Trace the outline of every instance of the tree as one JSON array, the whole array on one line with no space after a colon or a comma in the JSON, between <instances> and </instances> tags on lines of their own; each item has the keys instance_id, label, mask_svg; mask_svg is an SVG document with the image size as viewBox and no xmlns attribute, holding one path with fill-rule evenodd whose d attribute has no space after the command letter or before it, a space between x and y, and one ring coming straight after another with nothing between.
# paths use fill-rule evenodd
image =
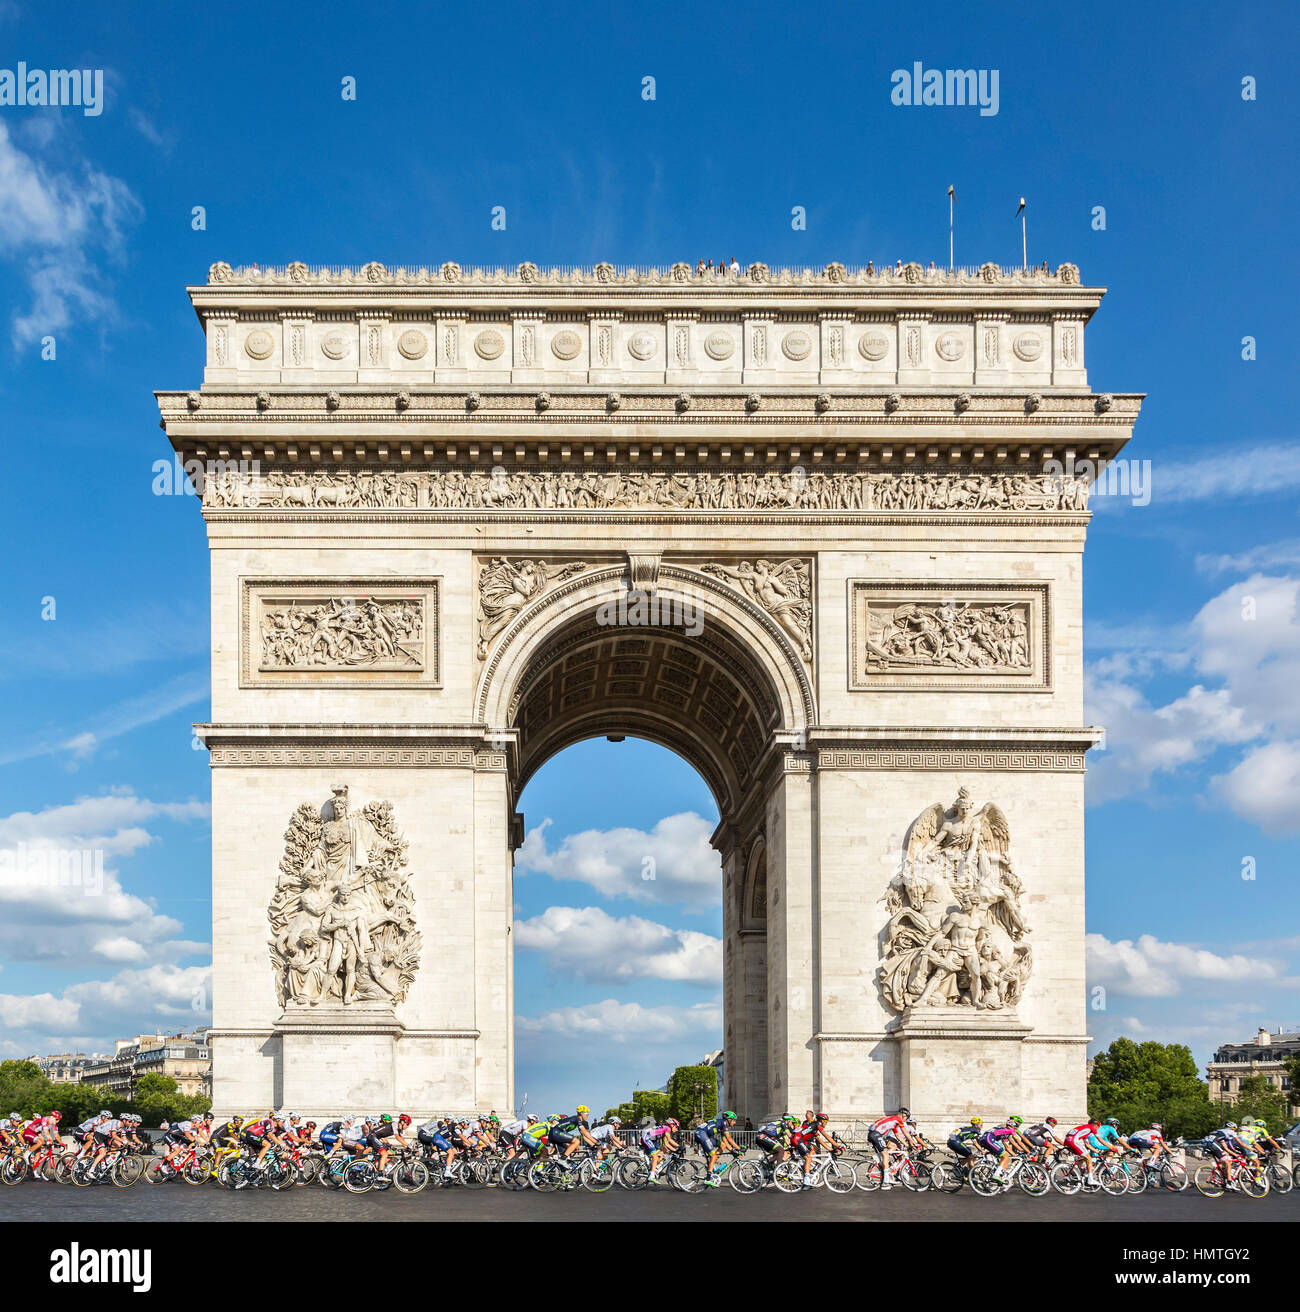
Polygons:
<instances>
[{"instance_id":1,"label":"tree","mask_svg":"<svg viewBox=\"0 0 1300 1312\"><path fill-rule=\"evenodd\" d=\"M7 1060L0 1063L0 1113L5 1114L16 1111L26 1118L53 1110L55 1105L54 1094L55 1087L42 1072L37 1064L31 1061Z\"/></svg>"},{"instance_id":2,"label":"tree","mask_svg":"<svg viewBox=\"0 0 1300 1312\"><path fill-rule=\"evenodd\" d=\"M1244 1124L1247 1118L1265 1121L1270 1131L1278 1132L1287 1128L1288 1105L1286 1097L1270 1081L1267 1076L1257 1074L1241 1078L1237 1100L1232 1104L1231 1117L1240 1124Z\"/></svg>"},{"instance_id":3,"label":"tree","mask_svg":"<svg viewBox=\"0 0 1300 1312\"><path fill-rule=\"evenodd\" d=\"M632 1096L633 1122L638 1124L647 1117L659 1124L671 1115L671 1101L668 1094L652 1090L636 1090Z\"/></svg>"},{"instance_id":4,"label":"tree","mask_svg":"<svg viewBox=\"0 0 1300 1312\"><path fill-rule=\"evenodd\" d=\"M132 1107L140 1113L147 1125L156 1126L163 1120L171 1121L189 1118L210 1108L210 1100L201 1096L191 1096L180 1093L178 1083L173 1077L156 1073L143 1075L137 1082Z\"/></svg>"},{"instance_id":5,"label":"tree","mask_svg":"<svg viewBox=\"0 0 1300 1312\"><path fill-rule=\"evenodd\" d=\"M1121 1132L1127 1134L1154 1122L1163 1123L1167 1137L1200 1137L1219 1123L1220 1111L1209 1099L1207 1083L1198 1077L1198 1069L1188 1047L1178 1044L1167 1045L1151 1041L1137 1043L1123 1036L1097 1057L1088 1088L1089 1114L1097 1118L1118 1117Z\"/></svg>"},{"instance_id":6,"label":"tree","mask_svg":"<svg viewBox=\"0 0 1300 1312\"><path fill-rule=\"evenodd\" d=\"M703 1065L678 1066L668 1081L667 1095L671 1114L685 1126L700 1118L707 1119L717 1115L717 1071L715 1067Z\"/></svg>"}]
</instances>

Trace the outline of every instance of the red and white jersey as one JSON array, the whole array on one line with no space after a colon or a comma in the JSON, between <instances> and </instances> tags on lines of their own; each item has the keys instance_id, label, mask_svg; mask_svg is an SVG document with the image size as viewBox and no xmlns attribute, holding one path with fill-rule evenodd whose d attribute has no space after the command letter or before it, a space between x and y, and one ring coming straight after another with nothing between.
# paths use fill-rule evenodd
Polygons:
<instances>
[{"instance_id":1,"label":"red and white jersey","mask_svg":"<svg viewBox=\"0 0 1300 1312\"><path fill-rule=\"evenodd\" d=\"M906 1131L906 1117L900 1114L890 1116L884 1117L876 1121L872 1127L872 1131L884 1137L899 1137Z\"/></svg>"},{"instance_id":2,"label":"red and white jersey","mask_svg":"<svg viewBox=\"0 0 1300 1312\"><path fill-rule=\"evenodd\" d=\"M1087 1141L1096 1132L1099 1127L1096 1123L1089 1122L1077 1127L1066 1134L1065 1141L1070 1147L1084 1152L1087 1148Z\"/></svg>"}]
</instances>

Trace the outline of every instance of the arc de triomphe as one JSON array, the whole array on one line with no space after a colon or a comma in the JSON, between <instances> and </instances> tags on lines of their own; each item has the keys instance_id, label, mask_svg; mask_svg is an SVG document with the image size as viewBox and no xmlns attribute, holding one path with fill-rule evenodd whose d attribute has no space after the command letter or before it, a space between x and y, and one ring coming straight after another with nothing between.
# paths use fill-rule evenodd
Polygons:
<instances>
[{"instance_id":1,"label":"arc de triomphe","mask_svg":"<svg viewBox=\"0 0 1300 1312\"><path fill-rule=\"evenodd\" d=\"M202 492L212 576L212 723L198 726L213 766L214 1103L223 1111L290 1104L312 1115L377 1105L427 1112L513 1105L512 857L524 834L516 800L531 774L560 749L591 736L639 735L677 751L698 769L717 798L724 906L727 1098L742 1115L811 1106L854 1117L905 1101L924 1120L986 1109L1080 1115L1085 1107L1083 768L1098 733L1082 724L1081 562L1087 524L1087 465L1113 457L1131 433L1141 397L1092 393L1084 367L1084 333L1103 296L1069 264L1047 271L800 270L699 278L690 270L388 269L233 269L220 263L189 293L207 336L203 386L158 395L165 432Z\"/></svg>"}]
</instances>

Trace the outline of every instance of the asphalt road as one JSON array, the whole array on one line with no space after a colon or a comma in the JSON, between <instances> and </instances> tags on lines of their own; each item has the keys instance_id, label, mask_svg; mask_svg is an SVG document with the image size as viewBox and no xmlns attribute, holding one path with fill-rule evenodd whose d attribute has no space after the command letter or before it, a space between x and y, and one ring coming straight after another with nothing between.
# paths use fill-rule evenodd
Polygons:
<instances>
[{"instance_id":1,"label":"asphalt road","mask_svg":"<svg viewBox=\"0 0 1300 1312\"><path fill-rule=\"evenodd\" d=\"M601 1196L584 1191L541 1196L529 1191L434 1189L408 1197L391 1190L357 1196L312 1185L278 1193L268 1190L231 1192L212 1185L190 1187L176 1180L157 1187L141 1182L125 1190L102 1185L84 1189L29 1181L0 1191L0 1226L13 1221L49 1221L75 1225L104 1221L482 1221L565 1222L612 1221L949 1221L972 1222L1042 1221L1140 1222L1300 1222L1300 1191L1253 1200L1242 1197L1204 1198L1192 1190L1179 1194L1164 1192L1114 1198L1103 1195L1066 1197L1053 1193L1036 1200L1017 1192L990 1201L966 1191L953 1195L896 1190L886 1194L834 1195L822 1188L790 1196L771 1190L744 1196L725 1186L696 1196L665 1189L631 1192L616 1188Z\"/></svg>"}]
</instances>

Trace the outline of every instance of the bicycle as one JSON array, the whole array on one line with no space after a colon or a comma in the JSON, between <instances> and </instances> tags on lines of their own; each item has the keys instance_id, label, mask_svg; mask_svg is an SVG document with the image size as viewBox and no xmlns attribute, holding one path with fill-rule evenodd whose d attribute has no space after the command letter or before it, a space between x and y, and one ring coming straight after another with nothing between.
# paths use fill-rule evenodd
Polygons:
<instances>
[{"instance_id":1,"label":"bicycle","mask_svg":"<svg viewBox=\"0 0 1300 1312\"><path fill-rule=\"evenodd\" d=\"M1227 1191L1240 1192L1250 1198L1262 1198L1270 1191L1269 1179L1262 1166L1240 1159L1226 1156L1209 1163L1205 1163L1198 1167L1192 1180L1200 1194L1209 1197L1220 1197ZM1234 1162L1238 1165L1235 1174L1231 1168Z\"/></svg>"},{"instance_id":2,"label":"bicycle","mask_svg":"<svg viewBox=\"0 0 1300 1312\"><path fill-rule=\"evenodd\" d=\"M1004 1173L1000 1168L1000 1158L989 1154L982 1160L974 1164L969 1171L969 1183L973 1191L984 1197L993 1197L1008 1192L1015 1184L1026 1194L1033 1197L1041 1197L1049 1191L1051 1184L1047 1169L1030 1154L1016 1154Z\"/></svg>"},{"instance_id":3,"label":"bicycle","mask_svg":"<svg viewBox=\"0 0 1300 1312\"><path fill-rule=\"evenodd\" d=\"M851 1163L839 1161L839 1154L827 1151L810 1154L806 1159L794 1158L785 1159L773 1169L773 1183L781 1192L794 1193L805 1187L825 1187L833 1192L841 1194L851 1192L857 1184L857 1170Z\"/></svg>"}]
</instances>

